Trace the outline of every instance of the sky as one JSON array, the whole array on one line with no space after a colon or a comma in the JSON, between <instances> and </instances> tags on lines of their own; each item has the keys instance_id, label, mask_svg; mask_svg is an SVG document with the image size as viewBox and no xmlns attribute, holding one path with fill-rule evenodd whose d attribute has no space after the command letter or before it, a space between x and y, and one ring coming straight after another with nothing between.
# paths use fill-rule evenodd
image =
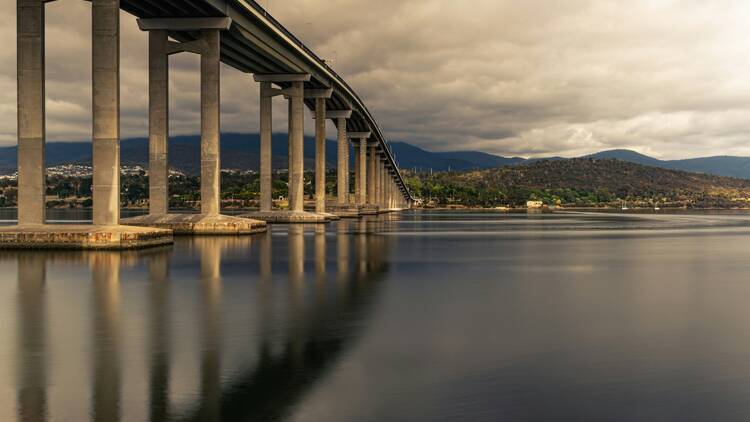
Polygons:
<instances>
[{"instance_id":1,"label":"sky","mask_svg":"<svg viewBox=\"0 0 750 422\"><path fill-rule=\"evenodd\" d=\"M576 156L612 148L628 148L660 158L683 158L712 155L750 155L750 1L739 0L471 0L260 0L260 4L323 58L359 93L390 141L404 141L432 151L479 150L505 156ZM47 4L47 141L78 141L91 139L90 4L79 0L61 0ZM147 135L147 35L139 31L133 17L122 12L122 137ZM15 0L0 1L0 72L0 145L16 144L16 89ZM172 135L199 133L199 57L183 53L170 59L170 111ZM258 87L250 75L222 66L222 131L227 132L258 132ZM282 100L275 101L274 131L286 132L286 111ZM306 132L313 132L311 114L307 113ZM329 137L334 137L334 128L329 122Z\"/></svg>"}]
</instances>

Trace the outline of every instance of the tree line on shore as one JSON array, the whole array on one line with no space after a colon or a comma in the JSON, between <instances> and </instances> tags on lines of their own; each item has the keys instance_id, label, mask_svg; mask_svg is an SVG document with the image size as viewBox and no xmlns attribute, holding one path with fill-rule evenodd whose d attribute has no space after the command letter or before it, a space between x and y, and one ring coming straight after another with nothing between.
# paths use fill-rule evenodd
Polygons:
<instances>
[{"instance_id":1,"label":"tree line on shore","mask_svg":"<svg viewBox=\"0 0 750 422\"><path fill-rule=\"evenodd\" d=\"M427 206L490 207L525 207L528 201L540 201L549 206L588 207L620 206L625 203L634 207L743 208L750 206L750 180L672 170L641 165L614 159L579 158L563 160L542 160L523 165L476 171L431 173L405 171L405 179L413 194Z\"/></svg>"},{"instance_id":2,"label":"tree line on shore","mask_svg":"<svg viewBox=\"0 0 750 422\"><path fill-rule=\"evenodd\" d=\"M414 196L427 206L472 207L525 207L528 201L539 201L548 206L579 207L619 206L624 203L638 207L750 208L750 180L656 168L613 159L580 158L565 160L543 160L517 166L509 166L485 170L454 172L427 172L403 171L405 181ZM53 175L47 177L47 201L49 207L91 207L91 177ZM221 178L222 206L241 208L257 206L260 189L258 172L224 171ZM200 207L200 176L175 174L170 176L170 207L188 209ZM121 178L121 202L124 207L148 207L148 176L144 171L136 174L123 174ZM17 193L16 180L3 178L0 182L0 207L16 207ZM273 180L273 197L280 200L287 197L287 172L277 172ZM335 173L329 169L326 187L327 196L334 199L337 189ZM314 193L314 174L308 171L305 175L305 195L310 199Z\"/></svg>"}]
</instances>

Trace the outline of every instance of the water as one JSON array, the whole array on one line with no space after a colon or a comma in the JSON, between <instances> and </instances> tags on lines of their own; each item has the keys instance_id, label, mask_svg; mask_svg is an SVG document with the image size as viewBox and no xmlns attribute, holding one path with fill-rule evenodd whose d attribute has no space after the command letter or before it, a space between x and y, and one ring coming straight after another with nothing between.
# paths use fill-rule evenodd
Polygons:
<instances>
[{"instance_id":1,"label":"water","mask_svg":"<svg viewBox=\"0 0 750 422\"><path fill-rule=\"evenodd\" d=\"M738 421L750 419L750 266L750 215L743 213L659 215L441 213L437 212L383 216L365 221L343 221L323 227L274 227L272 234L249 237L179 237L172 247L131 252L0 252L0 421L288 420L293 421L536 421L540 420L609 421Z\"/></svg>"}]
</instances>

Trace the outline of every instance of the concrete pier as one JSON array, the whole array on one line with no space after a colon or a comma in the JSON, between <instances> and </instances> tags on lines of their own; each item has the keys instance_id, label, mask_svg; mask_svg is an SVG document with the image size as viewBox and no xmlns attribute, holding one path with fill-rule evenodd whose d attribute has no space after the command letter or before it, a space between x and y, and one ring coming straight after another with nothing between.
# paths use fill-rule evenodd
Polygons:
<instances>
[{"instance_id":1,"label":"concrete pier","mask_svg":"<svg viewBox=\"0 0 750 422\"><path fill-rule=\"evenodd\" d=\"M32 225L0 227L0 249L92 249L115 250L145 248L173 243L172 231L146 227L111 226L71 225Z\"/></svg>"},{"instance_id":2,"label":"concrete pier","mask_svg":"<svg viewBox=\"0 0 750 422\"><path fill-rule=\"evenodd\" d=\"M351 201L350 186L350 147L347 135L347 119L351 118L352 110L335 110L327 112L327 116L336 122L337 130L337 195L335 204L328 205L330 212L341 218L359 218L359 213L357 205Z\"/></svg>"},{"instance_id":3,"label":"concrete pier","mask_svg":"<svg viewBox=\"0 0 750 422\"><path fill-rule=\"evenodd\" d=\"M362 206L366 205L367 201L367 138L359 138L358 165L358 182L359 188L357 200L357 205Z\"/></svg>"},{"instance_id":4,"label":"concrete pier","mask_svg":"<svg viewBox=\"0 0 750 422\"><path fill-rule=\"evenodd\" d=\"M260 212L270 212L272 208L272 101L273 95L270 82L261 82L260 85L260 186Z\"/></svg>"},{"instance_id":5,"label":"concrete pier","mask_svg":"<svg viewBox=\"0 0 750 422\"><path fill-rule=\"evenodd\" d=\"M18 153L18 225L37 224L45 224L45 193L46 189L45 144L46 135L45 120L45 8L43 0L17 0L17 63Z\"/></svg>"},{"instance_id":6,"label":"concrete pier","mask_svg":"<svg viewBox=\"0 0 750 422\"><path fill-rule=\"evenodd\" d=\"M376 200L380 211L385 212L386 208L383 199L384 184L385 178L384 164L383 157L379 155L378 158L377 169L378 167L377 187L377 191Z\"/></svg>"},{"instance_id":7,"label":"concrete pier","mask_svg":"<svg viewBox=\"0 0 750 422\"><path fill-rule=\"evenodd\" d=\"M158 195L148 215L123 219L122 223L130 226L151 227L171 230L176 234L221 235L234 234L238 235L259 233L266 230L266 222L220 214L220 50L221 30L228 28L229 23L225 20L194 20L191 27L184 28L182 22L167 19L156 22L145 20L139 21L140 28L150 30L150 55L155 61L149 66L150 76L150 110L152 114L150 129L150 154L156 173L155 185L150 186L150 194ZM199 54L201 59L201 214L168 214L168 167L166 146L167 142L168 116L166 109L168 102L168 70L167 55L186 51ZM200 39L195 42L164 44L166 32L175 28L200 30Z\"/></svg>"},{"instance_id":8,"label":"concrete pier","mask_svg":"<svg viewBox=\"0 0 750 422\"><path fill-rule=\"evenodd\" d=\"M93 225L45 225L45 160L44 153L46 133L45 121L44 0L17 0L18 36L18 110L19 216L18 225L0 228L0 249L129 249L168 244L173 241L171 231L148 228L119 226L119 160L119 0L92 0L92 71L93 146Z\"/></svg>"},{"instance_id":9,"label":"concrete pier","mask_svg":"<svg viewBox=\"0 0 750 422\"><path fill-rule=\"evenodd\" d=\"M368 157L367 184L368 188L367 195L367 205L371 206L375 206L376 202L377 186L376 188L377 168L377 144L371 143L368 147Z\"/></svg>"},{"instance_id":10,"label":"concrete pier","mask_svg":"<svg viewBox=\"0 0 750 422\"><path fill-rule=\"evenodd\" d=\"M257 74L253 76L256 81L266 85L261 85L262 101L267 101L261 109L261 121L265 130L269 145L266 150L268 166L270 170L270 146L271 124L270 115L271 105L270 100L273 96L282 95L288 99L288 132L289 140L288 169L289 181L288 185L289 199L289 210L273 210L270 201L262 206L261 211L243 214L238 217L258 220L270 223L324 223L328 221L325 216L304 211L304 101L305 95L304 82L310 79L310 75L304 74L276 75L265 75ZM274 89L269 85L272 83L289 85L283 89ZM271 187L271 174L269 169L266 184L269 191ZM260 161L263 165L263 153Z\"/></svg>"},{"instance_id":11,"label":"concrete pier","mask_svg":"<svg viewBox=\"0 0 750 422\"><path fill-rule=\"evenodd\" d=\"M354 156L354 202L357 207L361 206L360 199L360 191L361 187L360 180L361 173L360 162L360 146L358 140L353 140L353 147L352 145Z\"/></svg>"},{"instance_id":12,"label":"concrete pier","mask_svg":"<svg viewBox=\"0 0 750 422\"><path fill-rule=\"evenodd\" d=\"M288 90L289 102L289 152L290 156L289 161L289 207L291 212L298 213L304 212L304 129L304 95L303 82L296 80Z\"/></svg>"},{"instance_id":13,"label":"concrete pier","mask_svg":"<svg viewBox=\"0 0 750 422\"><path fill-rule=\"evenodd\" d=\"M346 133L346 119L342 117L337 119L337 142L338 146L337 169L337 198L339 206L348 206L350 201L350 188L349 184L350 180L349 163L350 159L349 155L350 147Z\"/></svg>"},{"instance_id":14,"label":"concrete pier","mask_svg":"<svg viewBox=\"0 0 750 422\"><path fill-rule=\"evenodd\" d=\"M168 102L169 96L169 63L167 50L168 44L168 35L166 30L155 30L149 32L149 213L154 214L167 214L169 206L168 181L168 149L169 127Z\"/></svg>"},{"instance_id":15,"label":"concrete pier","mask_svg":"<svg viewBox=\"0 0 750 422\"><path fill-rule=\"evenodd\" d=\"M315 137L316 146L315 167L315 212L318 214L326 214L326 102L325 98L316 98L315 114L316 118L315 122L316 126Z\"/></svg>"},{"instance_id":16,"label":"concrete pier","mask_svg":"<svg viewBox=\"0 0 750 422\"><path fill-rule=\"evenodd\" d=\"M120 109L119 65L120 56L119 43L119 0L92 0L92 18L93 86L92 90L93 100L92 108L93 114L93 165L93 224L101 226L119 225L120 201L120 162L119 149L120 127L119 121Z\"/></svg>"},{"instance_id":17,"label":"concrete pier","mask_svg":"<svg viewBox=\"0 0 750 422\"><path fill-rule=\"evenodd\" d=\"M220 214L220 167L219 154L220 120L220 34L218 30L202 30L202 37L204 44L204 50L201 56L201 214L208 215Z\"/></svg>"}]
</instances>

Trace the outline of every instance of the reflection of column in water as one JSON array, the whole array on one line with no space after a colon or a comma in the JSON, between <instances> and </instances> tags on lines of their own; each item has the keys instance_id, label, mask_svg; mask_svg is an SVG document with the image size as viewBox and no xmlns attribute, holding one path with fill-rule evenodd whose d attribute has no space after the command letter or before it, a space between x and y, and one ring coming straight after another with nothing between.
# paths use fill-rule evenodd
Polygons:
<instances>
[{"instance_id":1,"label":"reflection of column in water","mask_svg":"<svg viewBox=\"0 0 750 422\"><path fill-rule=\"evenodd\" d=\"M324 282L326 277L326 226L322 224L315 225L315 246L314 250L315 254L315 266L316 280L320 283Z\"/></svg>"},{"instance_id":2,"label":"reflection of column in water","mask_svg":"<svg viewBox=\"0 0 750 422\"><path fill-rule=\"evenodd\" d=\"M303 317L304 311L304 227L301 225L289 225L288 237L289 259L289 281L290 295L289 300L290 310L289 314L291 319L290 336L288 340L292 347L293 356L300 359L302 355L302 342L300 338L303 333L305 321Z\"/></svg>"},{"instance_id":3,"label":"reflection of column in water","mask_svg":"<svg viewBox=\"0 0 750 422\"><path fill-rule=\"evenodd\" d=\"M257 304L256 308L258 312L260 338L258 344L261 356L267 356L270 352L270 341L272 322L272 245L273 238L270 227L267 232L259 236L259 265L260 279Z\"/></svg>"},{"instance_id":4,"label":"reflection of column in water","mask_svg":"<svg viewBox=\"0 0 750 422\"><path fill-rule=\"evenodd\" d=\"M350 252L349 231L350 225L348 220L340 220L337 224L336 242L337 246L337 261L338 279L340 283L348 280L350 260Z\"/></svg>"},{"instance_id":5,"label":"reflection of column in water","mask_svg":"<svg viewBox=\"0 0 750 422\"><path fill-rule=\"evenodd\" d=\"M201 387L202 403L200 420L220 420L220 327L219 320L222 288L221 281L221 257L222 251L221 244L222 238L216 237L202 237L195 240L200 252L202 287L202 340L201 375Z\"/></svg>"},{"instance_id":6,"label":"reflection of column in water","mask_svg":"<svg viewBox=\"0 0 750 422\"><path fill-rule=\"evenodd\" d=\"M148 268L150 287L150 317L149 321L150 331L150 357L151 361L149 405L151 421L168 420L169 413L169 329L169 251L160 251L150 257Z\"/></svg>"},{"instance_id":7,"label":"reflection of column in water","mask_svg":"<svg viewBox=\"0 0 750 422\"><path fill-rule=\"evenodd\" d=\"M46 305L45 284L46 278L45 255L41 254L24 254L18 255L18 350L16 354L18 358L18 390L17 394L19 421L42 421L46 419L47 408L46 385L46 348L47 344L46 333Z\"/></svg>"},{"instance_id":8,"label":"reflection of column in water","mask_svg":"<svg viewBox=\"0 0 750 422\"><path fill-rule=\"evenodd\" d=\"M94 303L93 343L94 347L94 378L92 392L93 419L97 421L117 421L120 417L120 352L119 348L120 324L120 253L96 252L91 254L91 263Z\"/></svg>"},{"instance_id":9,"label":"reflection of column in water","mask_svg":"<svg viewBox=\"0 0 750 422\"><path fill-rule=\"evenodd\" d=\"M272 228L269 227L268 231L259 236L260 247L259 254L259 267L260 277L262 282L270 282L272 275Z\"/></svg>"},{"instance_id":10,"label":"reflection of column in water","mask_svg":"<svg viewBox=\"0 0 750 422\"><path fill-rule=\"evenodd\" d=\"M367 234L366 236L367 228L367 223L365 219L362 219L357 222L356 249L358 266L357 271L359 275L365 274L368 270L367 265Z\"/></svg>"},{"instance_id":11,"label":"reflection of column in water","mask_svg":"<svg viewBox=\"0 0 750 422\"><path fill-rule=\"evenodd\" d=\"M293 224L289 226L288 236L289 244L289 273L290 281L294 284L299 284L302 280L304 276L304 227L301 225Z\"/></svg>"},{"instance_id":12,"label":"reflection of column in water","mask_svg":"<svg viewBox=\"0 0 750 422\"><path fill-rule=\"evenodd\" d=\"M316 280L315 295L317 304L322 306L325 300L326 288L326 225L320 224L315 226L314 249L315 275Z\"/></svg>"}]
</instances>

